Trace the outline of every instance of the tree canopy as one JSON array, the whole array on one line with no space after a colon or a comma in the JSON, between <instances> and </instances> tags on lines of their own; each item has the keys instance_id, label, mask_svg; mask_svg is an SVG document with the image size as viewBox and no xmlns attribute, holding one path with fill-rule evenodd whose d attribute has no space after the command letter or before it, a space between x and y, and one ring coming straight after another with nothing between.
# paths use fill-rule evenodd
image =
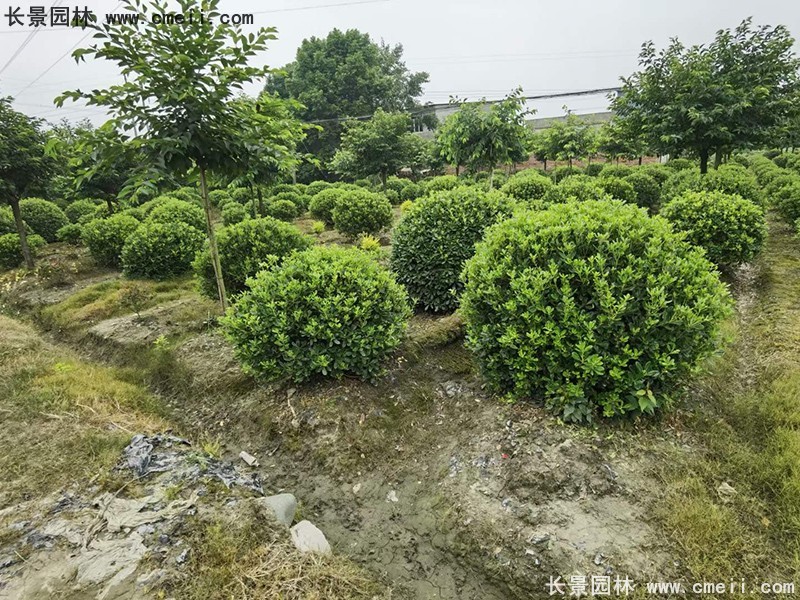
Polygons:
<instances>
[{"instance_id":1,"label":"tree canopy","mask_svg":"<svg viewBox=\"0 0 800 600\"><path fill-rule=\"evenodd\" d=\"M639 60L641 70L623 80L622 93L613 101L613 108L622 122L633 122L653 149L663 154L693 153L700 157L701 172L706 173L709 155L713 152L723 153L767 144L785 122L798 113L798 61L793 52L794 39L783 25L753 27L751 20L747 19L734 29L719 30L712 44L687 47L675 38L664 50L657 51L652 41L643 45Z\"/></svg>"},{"instance_id":2,"label":"tree canopy","mask_svg":"<svg viewBox=\"0 0 800 600\"><path fill-rule=\"evenodd\" d=\"M373 42L368 34L352 29L345 31L334 29L324 38L313 37L303 40L297 51L295 60L269 76L265 89L283 98L297 99L304 107L298 115L305 121L319 121L323 128L322 132L310 134L306 145L325 162L331 157L338 146L343 129L339 119L371 115L379 108L387 112L408 111L420 107L416 99L422 92L422 85L429 80L426 72L411 72L402 61L403 47L399 44L392 46Z\"/></svg>"}]
</instances>

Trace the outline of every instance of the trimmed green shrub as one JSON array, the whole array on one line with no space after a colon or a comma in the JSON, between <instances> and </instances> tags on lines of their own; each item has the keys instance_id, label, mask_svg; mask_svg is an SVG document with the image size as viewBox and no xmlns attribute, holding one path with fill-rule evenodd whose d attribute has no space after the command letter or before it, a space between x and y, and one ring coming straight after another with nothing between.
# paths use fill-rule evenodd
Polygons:
<instances>
[{"instance_id":1,"label":"trimmed green shrub","mask_svg":"<svg viewBox=\"0 0 800 600\"><path fill-rule=\"evenodd\" d=\"M232 200L230 194L225 190L218 190L209 190L209 201L212 206L219 207L225 203Z\"/></svg>"},{"instance_id":2,"label":"trimmed green shrub","mask_svg":"<svg viewBox=\"0 0 800 600\"><path fill-rule=\"evenodd\" d=\"M411 200L412 201L424 195L425 191L421 185L413 182L409 182L409 184L404 187L400 193L399 199L402 202Z\"/></svg>"},{"instance_id":3,"label":"trimmed green shrub","mask_svg":"<svg viewBox=\"0 0 800 600\"><path fill-rule=\"evenodd\" d=\"M603 166L599 176L603 178L625 178L635 170L631 167L623 164L616 164L608 163Z\"/></svg>"},{"instance_id":4,"label":"trimmed green shrub","mask_svg":"<svg viewBox=\"0 0 800 600\"><path fill-rule=\"evenodd\" d=\"M203 232L185 223L179 222L172 223L144 222L127 239L122 250L122 264L125 275L132 277L144 277L159 280L182 274L190 270L196 254L202 249L205 237Z\"/></svg>"},{"instance_id":5,"label":"trimmed green shrub","mask_svg":"<svg viewBox=\"0 0 800 600\"><path fill-rule=\"evenodd\" d=\"M502 186L501 191L506 194L518 200L524 201L539 200L545 197L546 193L553 185L552 180L543 174L537 169L526 169L515 174Z\"/></svg>"},{"instance_id":6,"label":"trimmed green shrub","mask_svg":"<svg viewBox=\"0 0 800 600\"><path fill-rule=\"evenodd\" d=\"M257 219L251 219L220 229L217 233L217 244L226 288L229 293L238 293L244 291L246 280L253 276L267 264L271 264L295 251L308 249L313 243L294 226L269 217ZM209 250L207 246L197 256L192 266L200 282L201 291L212 299L217 297L216 280Z\"/></svg>"},{"instance_id":7,"label":"trimmed green shrub","mask_svg":"<svg viewBox=\"0 0 800 600\"><path fill-rule=\"evenodd\" d=\"M360 189L356 191L346 191L339 202L335 203L332 213L333 225L338 231L353 239L362 234L374 234L391 226L393 216L392 207L388 199L384 195Z\"/></svg>"},{"instance_id":8,"label":"trimmed green shrub","mask_svg":"<svg viewBox=\"0 0 800 600\"><path fill-rule=\"evenodd\" d=\"M382 193L387 199L391 205L396 205L400 203L400 196L398 192L392 189L387 189Z\"/></svg>"},{"instance_id":9,"label":"trimmed green shrub","mask_svg":"<svg viewBox=\"0 0 800 600\"><path fill-rule=\"evenodd\" d=\"M635 172L645 173L655 179L661 187L673 172L673 169L668 168L665 164L657 163L647 163L637 168Z\"/></svg>"},{"instance_id":10,"label":"trimmed green shrub","mask_svg":"<svg viewBox=\"0 0 800 600\"><path fill-rule=\"evenodd\" d=\"M71 223L59 229L56 235L58 241L75 245L79 245L82 242L83 226L75 223Z\"/></svg>"},{"instance_id":11,"label":"trimmed green shrub","mask_svg":"<svg viewBox=\"0 0 800 600\"><path fill-rule=\"evenodd\" d=\"M19 267L22 263L24 259L22 253L20 239L18 233L7 233L0 236L0 268L5 269L13 269ZM45 239L39 235L33 234L26 237L30 251L35 258L38 250L47 243Z\"/></svg>"},{"instance_id":12,"label":"trimmed green shrub","mask_svg":"<svg viewBox=\"0 0 800 600\"><path fill-rule=\"evenodd\" d=\"M725 164L714 170L710 170L701 181L701 189L708 191L719 191L728 194L734 194L758 204L764 201L758 181L746 168L735 164Z\"/></svg>"},{"instance_id":13,"label":"trimmed green shrub","mask_svg":"<svg viewBox=\"0 0 800 600\"><path fill-rule=\"evenodd\" d=\"M564 179L558 184L548 190L543 201L534 203L534 207L542 207L554 203L563 203L572 200L584 201L585 200L595 200L608 199L610 195L601 187L599 178L594 178L584 175L574 175Z\"/></svg>"},{"instance_id":14,"label":"trimmed green shrub","mask_svg":"<svg viewBox=\"0 0 800 600\"><path fill-rule=\"evenodd\" d=\"M423 182L426 193L450 190L463 185L463 183L456 175L444 175L440 176L434 177Z\"/></svg>"},{"instance_id":15,"label":"trimmed green shrub","mask_svg":"<svg viewBox=\"0 0 800 600\"><path fill-rule=\"evenodd\" d=\"M48 242L53 242L57 241L56 234L59 229L69 223L64 211L58 207L55 203L39 198L27 198L20 201L20 209L21 215L26 224L37 234L44 238Z\"/></svg>"},{"instance_id":16,"label":"trimmed green shrub","mask_svg":"<svg viewBox=\"0 0 800 600\"><path fill-rule=\"evenodd\" d=\"M310 196L316 196L320 192L332 186L329 182L319 180L308 184L305 193Z\"/></svg>"},{"instance_id":17,"label":"trimmed green shrub","mask_svg":"<svg viewBox=\"0 0 800 600\"><path fill-rule=\"evenodd\" d=\"M793 224L800 218L800 179L782 187L773 193L771 200L773 205L777 210L781 217L788 223Z\"/></svg>"},{"instance_id":18,"label":"trimmed green shrub","mask_svg":"<svg viewBox=\"0 0 800 600\"><path fill-rule=\"evenodd\" d=\"M359 180L354 181L354 185L356 185L362 188L372 191L373 186L372 182L368 179L357 179Z\"/></svg>"},{"instance_id":19,"label":"trimmed green shrub","mask_svg":"<svg viewBox=\"0 0 800 600\"><path fill-rule=\"evenodd\" d=\"M236 202L243 205L249 201L255 199L255 195L249 188L243 187L238 187L236 188L229 188L228 191L231 198Z\"/></svg>"},{"instance_id":20,"label":"trimmed green shrub","mask_svg":"<svg viewBox=\"0 0 800 600\"><path fill-rule=\"evenodd\" d=\"M661 198L662 204L686 192L700 189L700 173L698 169L682 169L673 171L663 184L661 190Z\"/></svg>"},{"instance_id":21,"label":"trimmed green shrub","mask_svg":"<svg viewBox=\"0 0 800 600\"><path fill-rule=\"evenodd\" d=\"M624 179L618 177L601 175L597 180L600 187L610 196L628 203L636 203L637 199L637 195L632 185Z\"/></svg>"},{"instance_id":22,"label":"trimmed green shrub","mask_svg":"<svg viewBox=\"0 0 800 600\"><path fill-rule=\"evenodd\" d=\"M323 233L325 230L326 226L324 222L322 221L313 221L312 224L312 233L319 234Z\"/></svg>"},{"instance_id":23,"label":"trimmed green shrub","mask_svg":"<svg viewBox=\"0 0 800 600\"><path fill-rule=\"evenodd\" d=\"M141 209L141 207L133 207L122 210L118 214L130 216L136 219L141 222L145 221L146 217L144 213Z\"/></svg>"},{"instance_id":24,"label":"trimmed green shrub","mask_svg":"<svg viewBox=\"0 0 800 600\"><path fill-rule=\"evenodd\" d=\"M473 255L475 243L482 239L485 228L511 215L514 205L513 201L501 192L486 192L474 187L463 187L425 197L415 202L412 209L404 213L394 232L391 263L393 271L417 304L428 310L439 312L454 310L458 304L458 295L462 288L459 277L465 261Z\"/></svg>"},{"instance_id":25,"label":"trimmed green shrub","mask_svg":"<svg viewBox=\"0 0 800 600\"><path fill-rule=\"evenodd\" d=\"M696 168L696 162L685 158L671 158L665 165L672 170L677 171Z\"/></svg>"},{"instance_id":26,"label":"trimmed green shrub","mask_svg":"<svg viewBox=\"0 0 800 600\"><path fill-rule=\"evenodd\" d=\"M276 185L272 187L270 191L270 195L275 195L286 192L291 193L300 193L294 184L282 183Z\"/></svg>"},{"instance_id":27,"label":"trimmed green shrub","mask_svg":"<svg viewBox=\"0 0 800 600\"><path fill-rule=\"evenodd\" d=\"M167 195L179 200L181 200L198 206L202 206L202 198L198 188L189 186L186 186L170 192Z\"/></svg>"},{"instance_id":28,"label":"trimmed green shrub","mask_svg":"<svg viewBox=\"0 0 800 600\"><path fill-rule=\"evenodd\" d=\"M339 377L350 373L369 380L380 374L385 360L400 342L411 313L405 292L390 274L365 253L357 249L337 247L315 247L286 257L281 264L262 271L249 281L249 288L221 321L226 335L234 346L236 355L245 371L267 380L289 378L302 383L316 375Z\"/></svg>"},{"instance_id":29,"label":"trimmed green shrub","mask_svg":"<svg viewBox=\"0 0 800 600\"><path fill-rule=\"evenodd\" d=\"M88 199L82 199L69 204L64 211L65 215L71 224L78 223L85 215L94 215L98 205L95 201Z\"/></svg>"},{"instance_id":30,"label":"trimmed green shrub","mask_svg":"<svg viewBox=\"0 0 800 600\"><path fill-rule=\"evenodd\" d=\"M235 202L225 204L221 212L222 220L224 225L230 225L242 222L249 217L245 207Z\"/></svg>"},{"instance_id":31,"label":"trimmed green shrub","mask_svg":"<svg viewBox=\"0 0 800 600\"><path fill-rule=\"evenodd\" d=\"M281 199L271 202L266 208L267 215L282 221L290 221L297 217L300 213L298 207L291 201L287 199Z\"/></svg>"},{"instance_id":32,"label":"trimmed green shrub","mask_svg":"<svg viewBox=\"0 0 800 600\"><path fill-rule=\"evenodd\" d=\"M205 213L203 209L196 205L183 200L174 199L162 203L151 211L147 219L150 222L170 224L180 222L191 226L201 231L207 230Z\"/></svg>"},{"instance_id":33,"label":"trimmed green shrub","mask_svg":"<svg viewBox=\"0 0 800 600\"><path fill-rule=\"evenodd\" d=\"M722 267L728 267L750 261L761 249L767 232L763 209L754 203L737 195L732 195L717 191L689 191L673 199L662 208L661 215L670 221L675 229L686 233L688 241L705 249L709 260Z\"/></svg>"},{"instance_id":34,"label":"trimmed green shrub","mask_svg":"<svg viewBox=\"0 0 800 600\"><path fill-rule=\"evenodd\" d=\"M587 175L595 177L600 175L600 174L607 165L602 163L591 163L586 165L583 172Z\"/></svg>"},{"instance_id":35,"label":"trimmed green shrub","mask_svg":"<svg viewBox=\"0 0 800 600\"><path fill-rule=\"evenodd\" d=\"M772 198L775 194L781 188L800 180L800 177L787 170L783 170L782 172L774 177L772 177L770 181L762 190L767 204L772 204Z\"/></svg>"},{"instance_id":36,"label":"trimmed green shrub","mask_svg":"<svg viewBox=\"0 0 800 600\"><path fill-rule=\"evenodd\" d=\"M549 174L554 182L558 183L567 178L578 175L582 175L583 173L581 169L577 167L570 167L567 165L562 165L564 166L559 166L551 170Z\"/></svg>"},{"instance_id":37,"label":"trimmed green shrub","mask_svg":"<svg viewBox=\"0 0 800 600\"><path fill-rule=\"evenodd\" d=\"M410 180L401 178L396 176L392 176L387 178L385 189L384 191L392 190L398 194L411 182Z\"/></svg>"},{"instance_id":38,"label":"trimmed green shrub","mask_svg":"<svg viewBox=\"0 0 800 600\"><path fill-rule=\"evenodd\" d=\"M542 211L527 211L491 227L464 269L465 289L460 307L467 324L467 342L491 388L515 398L543 398L547 407L569 421L588 421L598 409L605 417L635 413L650 413L669 404L684 377L714 350L720 320L728 314L730 298L712 264L662 217L650 217L638 207L613 200L563 203Z\"/></svg>"},{"instance_id":39,"label":"trimmed green shrub","mask_svg":"<svg viewBox=\"0 0 800 600\"><path fill-rule=\"evenodd\" d=\"M177 199L167 195L160 195L142 204L136 208L141 216L146 219L154 209L166 203L176 200Z\"/></svg>"},{"instance_id":40,"label":"trimmed green shrub","mask_svg":"<svg viewBox=\"0 0 800 600\"><path fill-rule=\"evenodd\" d=\"M323 221L326 225L333 225L333 210L335 206L346 194L346 190L342 190L334 188L330 188L321 191L312 197L309 205L309 209L312 216Z\"/></svg>"},{"instance_id":41,"label":"trimmed green shrub","mask_svg":"<svg viewBox=\"0 0 800 600\"><path fill-rule=\"evenodd\" d=\"M631 185L635 193L635 203L641 207L646 208L653 213L658 212L661 194L661 187L657 180L642 169L635 169L625 177L624 181Z\"/></svg>"},{"instance_id":42,"label":"trimmed green shrub","mask_svg":"<svg viewBox=\"0 0 800 600\"><path fill-rule=\"evenodd\" d=\"M274 201L286 200L290 201L298 210L298 214L303 211L307 210L311 199L311 197L296 191L288 191L290 192L283 191L271 197L269 201L276 202Z\"/></svg>"},{"instance_id":43,"label":"trimmed green shrub","mask_svg":"<svg viewBox=\"0 0 800 600\"><path fill-rule=\"evenodd\" d=\"M3 235L17 232L16 224L11 207L0 206L0 235ZM26 232L31 229L28 225Z\"/></svg>"},{"instance_id":44,"label":"trimmed green shrub","mask_svg":"<svg viewBox=\"0 0 800 600\"><path fill-rule=\"evenodd\" d=\"M101 265L115 267L120 265L122 250L128 237L139 227L140 222L130 215L118 214L105 219L95 219L83 226L82 239L95 261Z\"/></svg>"}]
</instances>

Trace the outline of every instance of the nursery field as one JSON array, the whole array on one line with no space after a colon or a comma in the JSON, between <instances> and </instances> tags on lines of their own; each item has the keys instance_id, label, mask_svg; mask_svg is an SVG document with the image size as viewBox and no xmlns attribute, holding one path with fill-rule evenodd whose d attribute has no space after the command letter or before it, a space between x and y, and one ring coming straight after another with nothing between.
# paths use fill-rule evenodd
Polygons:
<instances>
[{"instance_id":1,"label":"nursery field","mask_svg":"<svg viewBox=\"0 0 800 600\"><path fill-rule=\"evenodd\" d=\"M22 200L30 240L42 236L32 271L11 250L0 278L0 473L0 597L349 598L547 598L554 581L569 590L583 581L631 582L629 597L674 597L647 583L676 582L692 598L698 582L746 583L730 597L760 595L764 582L782 592L800 576L800 441L797 423L800 395L800 245L797 235L796 154L772 159L752 152L702 176L690 160L638 167L612 164L494 174L491 185L485 174L344 183L283 184L257 195L246 187L212 190L212 216L230 307L221 313L197 189L186 187L130 202L110 215L105 204ZM319 528L327 551L305 552L302 540L303 522ZM289 492L297 501L277 510L272 500Z\"/></svg>"}]
</instances>

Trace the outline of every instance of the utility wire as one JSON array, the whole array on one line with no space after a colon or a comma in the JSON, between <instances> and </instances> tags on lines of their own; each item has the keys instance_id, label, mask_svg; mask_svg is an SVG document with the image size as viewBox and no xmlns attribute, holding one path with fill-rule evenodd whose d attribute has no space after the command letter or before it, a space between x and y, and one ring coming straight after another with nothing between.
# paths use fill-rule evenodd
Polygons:
<instances>
[{"instance_id":1,"label":"utility wire","mask_svg":"<svg viewBox=\"0 0 800 600\"><path fill-rule=\"evenodd\" d=\"M2 68L0 68L0 75L7 69L39 32L41 28L36 26L12 55ZM64 0L56 0L50 8L58 7Z\"/></svg>"},{"instance_id":2,"label":"utility wire","mask_svg":"<svg viewBox=\"0 0 800 600\"><path fill-rule=\"evenodd\" d=\"M293 12L317 9L327 8L348 6L370 4L390 2L392 0L357 0L355 1L309 6L258 11L250 13L254 15L267 14L286 12Z\"/></svg>"}]
</instances>

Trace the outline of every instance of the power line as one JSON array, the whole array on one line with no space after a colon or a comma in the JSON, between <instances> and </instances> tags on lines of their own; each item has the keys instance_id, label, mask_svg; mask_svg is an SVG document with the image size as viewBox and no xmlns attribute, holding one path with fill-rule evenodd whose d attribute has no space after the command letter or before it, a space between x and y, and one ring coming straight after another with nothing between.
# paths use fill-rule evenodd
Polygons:
<instances>
[{"instance_id":1,"label":"power line","mask_svg":"<svg viewBox=\"0 0 800 600\"><path fill-rule=\"evenodd\" d=\"M317 9L348 6L381 3L389 2L392 0L357 0L355 1L310 6L258 11L251 13L252 15L279 13L284 12L293 12Z\"/></svg>"},{"instance_id":2,"label":"power line","mask_svg":"<svg viewBox=\"0 0 800 600\"><path fill-rule=\"evenodd\" d=\"M40 27L36 26L33 30L12 55L2 68L0 68L0 74L2 74L13 62L40 31ZM60 5L63 0L56 0L51 7L51 9Z\"/></svg>"}]
</instances>

